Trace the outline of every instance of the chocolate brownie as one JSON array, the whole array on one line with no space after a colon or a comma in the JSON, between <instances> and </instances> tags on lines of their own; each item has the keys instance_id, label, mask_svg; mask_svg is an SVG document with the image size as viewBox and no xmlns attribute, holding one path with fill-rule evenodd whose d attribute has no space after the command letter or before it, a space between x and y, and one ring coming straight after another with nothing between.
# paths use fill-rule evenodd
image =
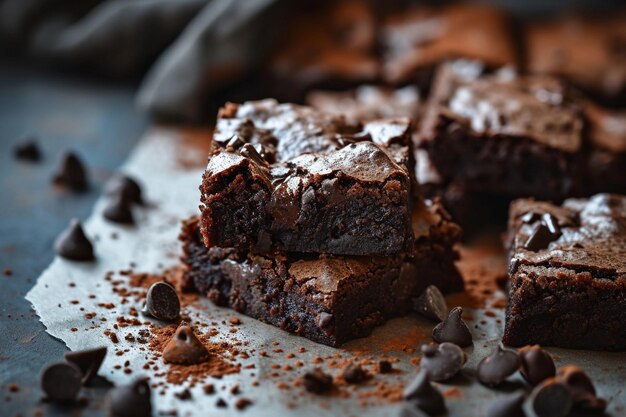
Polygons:
<instances>
[{"instance_id":1,"label":"chocolate brownie","mask_svg":"<svg viewBox=\"0 0 626 417\"><path fill-rule=\"evenodd\" d=\"M410 310L411 300L430 284L436 285L446 292L463 290L463 282L454 264L458 254L451 247L459 239L460 229L451 222L439 205L429 203L414 211L415 249L411 255L404 252L385 257L354 257L313 254L276 253L272 255L244 254L232 248L205 247L200 236L198 219L192 219L184 224L180 239L183 243L183 262L185 266L183 289L205 294L217 304L229 306L245 314L323 344L335 346L351 339L368 335L374 327L393 317L405 314Z\"/></svg>"},{"instance_id":2,"label":"chocolate brownie","mask_svg":"<svg viewBox=\"0 0 626 417\"><path fill-rule=\"evenodd\" d=\"M335 116L306 107L266 100L239 105L229 105L221 112L214 136L216 150L210 157L201 188L202 231L207 246L234 247L264 254L277 250L348 255L386 255L411 250L413 239L410 220L411 182L407 167L410 159L409 138L410 122L406 119L391 119L371 121L361 125L349 125L343 117Z\"/></svg>"},{"instance_id":3,"label":"chocolate brownie","mask_svg":"<svg viewBox=\"0 0 626 417\"><path fill-rule=\"evenodd\" d=\"M573 348L603 350L625 350L626 346L626 258L626 197L614 194L598 194L588 199L568 199L560 206L528 199L518 200L511 204L507 242L510 260L509 275L510 291L503 342L513 346L539 344Z\"/></svg>"},{"instance_id":4,"label":"chocolate brownie","mask_svg":"<svg viewBox=\"0 0 626 417\"><path fill-rule=\"evenodd\" d=\"M319 8L320 2L311 2L315 7L308 8L299 4L297 15L285 19L286 28L278 43L276 50L269 58L263 71L272 91L270 95L289 101L301 101L308 90L312 88L349 88L363 83L375 81L379 75L379 61L375 55L377 25L375 14L368 1L360 0L350 0L337 2L326 2L325 6Z\"/></svg>"},{"instance_id":5,"label":"chocolate brownie","mask_svg":"<svg viewBox=\"0 0 626 417\"><path fill-rule=\"evenodd\" d=\"M622 12L609 16L592 16L570 15L554 21L538 22L528 25L526 32L527 65L530 71L562 76L594 97L608 104L619 105L626 105L626 13Z\"/></svg>"},{"instance_id":6,"label":"chocolate brownie","mask_svg":"<svg viewBox=\"0 0 626 417\"><path fill-rule=\"evenodd\" d=\"M399 11L386 18L380 31L380 39L382 54L382 76L385 81L394 84L402 84L414 82L425 89L429 86L435 67L446 60L461 58L479 60L491 67L515 66L517 62L516 50L510 30L510 25L505 15L499 10L482 5L456 4L437 7L429 7L421 5L411 9Z\"/></svg>"}]
</instances>

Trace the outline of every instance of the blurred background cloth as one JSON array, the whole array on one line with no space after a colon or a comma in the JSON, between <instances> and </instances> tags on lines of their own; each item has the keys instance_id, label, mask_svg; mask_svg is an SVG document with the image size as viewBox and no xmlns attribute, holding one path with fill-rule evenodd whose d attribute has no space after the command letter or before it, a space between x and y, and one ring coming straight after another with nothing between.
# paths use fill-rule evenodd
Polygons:
<instances>
[{"instance_id":1,"label":"blurred background cloth","mask_svg":"<svg viewBox=\"0 0 626 417\"><path fill-rule=\"evenodd\" d=\"M142 79L137 98L140 108L154 116L185 121L201 121L207 118L206 100L228 87L241 90L246 89L245 77L258 69L262 60L269 54L277 39L290 37L287 28L294 13L309 15L311 4L315 7L323 2L277 0L0 0L0 43L2 55L27 59L35 65L93 73L115 79ZM558 0L501 0L490 2L516 12L536 15L561 6L593 4L594 8L619 4L621 0L600 2L583 0L565 2Z\"/></svg>"}]
</instances>

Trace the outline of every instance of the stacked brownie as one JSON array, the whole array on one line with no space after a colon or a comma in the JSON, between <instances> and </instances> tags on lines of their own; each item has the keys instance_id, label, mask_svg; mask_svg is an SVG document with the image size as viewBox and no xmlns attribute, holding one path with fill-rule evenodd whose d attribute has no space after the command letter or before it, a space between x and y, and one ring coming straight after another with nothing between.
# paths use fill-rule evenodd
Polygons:
<instances>
[{"instance_id":1,"label":"stacked brownie","mask_svg":"<svg viewBox=\"0 0 626 417\"><path fill-rule=\"evenodd\" d=\"M388 318L406 313L412 300L429 284L438 285L445 293L462 289L462 282L454 264L456 254L452 247L459 238L460 230L437 203L424 202L412 185L411 123L405 118L372 120L361 123L338 115L269 99L240 105L228 104L221 110L214 135L213 147L201 187L201 216L186 223L181 236L184 246L185 288L208 294L213 301L322 343L333 345L368 334L372 328Z\"/></svg>"},{"instance_id":2,"label":"stacked brownie","mask_svg":"<svg viewBox=\"0 0 626 417\"><path fill-rule=\"evenodd\" d=\"M510 264L510 295L503 342L513 346L537 344L586 349L617 350L626 349L626 249L626 197L612 194L599 194L587 199L567 199L562 206L526 199L515 201L510 210L508 243Z\"/></svg>"}]
</instances>

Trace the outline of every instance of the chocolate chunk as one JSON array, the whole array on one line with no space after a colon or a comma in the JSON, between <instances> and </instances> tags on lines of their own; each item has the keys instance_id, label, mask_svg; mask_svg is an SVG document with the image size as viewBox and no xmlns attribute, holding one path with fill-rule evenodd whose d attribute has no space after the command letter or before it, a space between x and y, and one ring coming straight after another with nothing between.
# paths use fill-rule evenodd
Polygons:
<instances>
[{"instance_id":1,"label":"chocolate chunk","mask_svg":"<svg viewBox=\"0 0 626 417\"><path fill-rule=\"evenodd\" d=\"M326 374L319 368L315 368L314 370L305 373L303 380L306 390L313 393L320 394L327 392L331 390L333 385L333 381L331 376Z\"/></svg>"},{"instance_id":2,"label":"chocolate chunk","mask_svg":"<svg viewBox=\"0 0 626 417\"><path fill-rule=\"evenodd\" d=\"M422 345L421 349L423 354L420 364L421 369L425 369L429 373L430 380L440 382L448 380L455 376L462 368L466 361L466 355L460 347L452 343L445 342L438 345L434 344Z\"/></svg>"},{"instance_id":3,"label":"chocolate chunk","mask_svg":"<svg viewBox=\"0 0 626 417\"><path fill-rule=\"evenodd\" d=\"M504 349L500 344L493 353L482 359L477 368L477 379L485 385L492 387L496 386L504 382L507 378L518 370L520 366L520 360L517 352L509 349Z\"/></svg>"},{"instance_id":4,"label":"chocolate chunk","mask_svg":"<svg viewBox=\"0 0 626 417\"><path fill-rule=\"evenodd\" d=\"M107 400L110 417L151 417L152 413L151 396L151 392L150 387L147 381L143 380L137 380L130 384L113 388L109 393Z\"/></svg>"},{"instance_id":5,"label":"chocolate chunk","mask_svg":"<svg viewBox=\"0 0 626 417\"><path fill-rule=\"evenodd\" d=\"M240 154L245 157L250 159L256 163L261 166L265 165L265 161L252 144L246 143L247 144L243 145L240 151Z\"/></svg>"},{"instance_id":6,"label":"chocolate chunk","mask_svg":"<svg viewBox=\"0 0 626 417\"><path fill-rule=\"evenodd\" d=\"M386 360L380 360L378 364L379 372L383 374L389 373L392 372L393 368L391 362L390 362Z\"/></svg>"},{"instance_id":7,"label":"chocolate chunk","mask_svg":"<svg viewBox=\"0 0 626 417\"><path fill-rule=\"evenodd\" d=\"M142 312L160 320L167 321L171 321L177 319L180 313L180 302L178 296L174 287L165 281L152 284L148 291L145 305Z\"/></svg>"},{"instance_id":8,"label":"chocolate chunk","mask_svg":"<svg viewBox=\"0 0 626 417\"><path fill-rule=\"evenodd\" d=\"M421 370L416 377L405 389L403 395L404 399L412 402L420 409L429 415L437 415L443 413L445 410L445 404L443 396L440 391L433 386L430 382L428 372L425 370Z\"/></svg>"},{"instance_id":9,"label":"chocolate chunk","mask_svg":"<svg viewBox=\"0 0 626 417\"><path fill-rule=\"evenodd\" d=\"M368 375L366 371L358 364L350 364L345 368L343 370L341 376L345 381L352 384L356 384L361 382L367 379Z\"/></svg>"},{"instance_id":10,"label":"chocolate chunk","mask_svg":"<svg viewBox=\"0 0 626 417\"><path fill-rule=\"evenodd\" d=\"M163 358L165 362L183 365L191 365L201 363L209 360L209 352L195 334L192 328L183 321L176 331L172 339L168 342L163 351Z\"/></svg>"},{"instance_id":11,"label":"chocolate chunk","mask_svg":"<svg viewBox=\"0 0 626 417\"><path fill-rule=\"evenodd\" d=\"M527 417L523 409L523 405L525 398L524 392L517 392L512 394L503 396L490 403L486 408L485 417Z\"/></svg>"},{"instance_id":12,"label":"chocolate chunk","mask_svg":"<svg viewBox=\"0 0 626 417\"><path fill-rule=\"evenodd\" d=\"M419 297L413 300L413 309L418 313L434 321L439 322L444 321L448 313L448 308L443 295L437 287L433 285L429 285L422 293Z\"/></svg>"},{"instance_id":13,"label":"chocolate chunk","mask_svg":"<svg viewBox=\"0 0 626 417\"><path fill-rule=\"evenodd\" d=\"M109 180L105 186L105 194L112 196L122 194L129 202L141 205L144 203L141 187L136 180L129 176L122 174L117 174Z\"/></svg>"},{"instance_id":14,"label":"chocolate chunk","mask_svg":"<svg viewBox=\"0 0 626 417\"><path fill-rule=\"evenodd\" d=\"M550 354L537 345L532 346L525 346L518 351L521 365L520 368L520 373L529 384L536 386L547 378L554 377L556 372L556 368L553 359Z\"/></svg>"},{"instance_id":15,"label":"chocolate chunk","mask_svg":"<svg viewBox=\"0 0 626 417\"><path fill-rule=\"evenodd\" d=\"M88 185L86 169L78 156L71 152L67 152L63 156L59 166L53 177L53 182L58 185L64 186L76 191L82 191L86 189Z\"/></svg>"},{"instance_id":16,"label":"chocolate chunk","mask_svg":"<svg viewBox=\"0 0 626 417\"><path fill-rule=\"evenodd\" d=\"M37 162L41 160L41 152L39 147L36 141L32 139L27 139L22 142L16 145L14 149L14 154L17 159L34 162Z\"/></svg>"},{"instance_id":17,"label":"chocolate chunk","mask_svg":"<svg viewBox=\"0 0 626 417\"><path fill-rule=\"evenodd\" d=\"M532 395L533 399L533 409L538 417L566 417L571 411L573 404L572 396L568 388L562 383L555 378L549 378L535 388Z\"/></svg>"},{"instance_id":18,"label":"chocolate chunk","mask_svg":"<svg viewBox=\"0 0 626 417\"><path fill-rule=\"evenodd\" d=\"M83 375L82 382L84 385L88 385L96 375L106 355L107 351L107 347L99 347L101 348L90 349L79 351L65 353L65 359L79 367Z\"/></svg>"},{"instance_id":19,"label":"chocolate chunk","mask_svg":"<svg viewBox=\"0 0 626 417\"><path fill-rule=\"evenodd\" d=\"M72 219L68 228L61 233L54 242L54 248L57 254L67 259L78 261L90 261L94 259L93 246L92 244L86 236L78 219Z\"/></svg>"},{"instance_id":20,"label":"chocolate chunk","mask_svg":"<svg viewBox=\"0 0 626 417\"><path fill-rule=\"evenodd\" d=\"M561 233L559 225L558 220L555 216L550 213L545 213L542 217L542 223L545 224L549 231L553 236L557 236Z\"/></svg>"},{"instance_id":21,"label":"chocolate chunk","mask_svg":"<svg viewBox=\"0 0 626 417\"><path fill-rule=\"evenodd\" d=\"M433 330L432 336L435 341L440 343L445 342L453 343L461 347L466 347L472 345L472 336L468 327L461 317L462 313L462 307L455 307L450 312L447 318L436 326Z\"/></svg>"},{"instance_id":22,"label":"chocolate chunk","mask_svg":"<svg viewBox=\"0 0 626 417\"><path fill-rule=\"evenodd\" d=\"M227 142L226 146L227 148L231 148L234 150L238 149L247 143L238 135L233 135L231 139Z\"/></svg>"},{"instance_id":23,"label":"chocolate chunk","mask_svg":"<svg viewBox=\"0 0 626 417\"><path fill-rule=\"evenodd\" d=\"M596 390L591 380L583 370L573 364L559 369L557 373L556 379L563 383L569 390L572 396L575 411L584 414L602 414L606 408L606 401L600 398L596 397Z\"/></svg>"},{"instance_id":24,"label":"chocolate chunk","mask_svg":"<svg viewBox=\"0 0 626 417\"><path fill-rule=\"evenodd\" d=\"M107 202L103 210L103 216L107 219L116 223L127 224L135 224L130 202L120 191L119 193L110 197Z\"/></svg>"},{"instance_id":25,"label":"chocolate chunk","mask_svg":"<svg viewBox=\"0 0 626 417\"><path fill-rule=\"evenodd\" d=\"M549 244L557 238L558 238L558 234L553 234L548 226L542 222L535 225L531 234L525 242L524 247L527 250L535 252L548 248Z\"/></svg>"},{"instance_id":26,"label":"chocolate chunk","mask_svg":"<svg viewBox=\"0 0 626 417\"><path fill-rule=\"evenodd\" d=\"M71 363L66 363L62 362L49 365L43 371L40 378L41 388L48 400L59 402L67 402L75 400L81 387L81 383L83 375L79 367Z\"/></svg>"}]
</instances>

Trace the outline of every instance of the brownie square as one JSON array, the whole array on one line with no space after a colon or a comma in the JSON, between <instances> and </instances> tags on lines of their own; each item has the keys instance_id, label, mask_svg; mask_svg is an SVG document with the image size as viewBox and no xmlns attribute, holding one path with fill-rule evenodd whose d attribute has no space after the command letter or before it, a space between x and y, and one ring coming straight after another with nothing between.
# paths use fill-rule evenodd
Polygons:
<instances>
[{"instance_id":1,"label":"brownie square","mask_svg":"<svg viewBox=\"0 0 626 417\"><path fill-rule=\"evenodd\" d=\"M245 254L232 248L204 247L197 218L184 223L180 239L183 243L183 262L185 266L183 289L206 294L215 304L228 306L242 313L320 343L337 346L349 340L368 335L373 328L390 318L405 314L410 310L411 299L419 295L428 284L438 285L445 293L463 289L463 281L454 265L457 255L452 246L459 239L460 230L438 205L428 203L415 212L415 230L418 237L412 255L404 252L385 257L353 257L313 254L278 253L261 255Z\"/></svg>"},{"instance_id":2,"label":"brownie square","mask_svg":"<svg viewBox=\"0 0 626 417\"><path fill-rule=\"evenodd\" d=\"M558 75L563 77L598 100L611 105L626 105L626 13L622 12L607 16L594 16L568 15L553 21L542 21L529 24L525 34L528 69L533 72Z\"/></svg>"},{"instance_id":3,"label":"brownie square","mask_svg":"<svg viewBox=\"0 0 626 417\"><path fill-rule=\"evenodd\" d=\"M488 67L517 66L517 53L510 29L511 25L505 14L498 10L484 5L454 4L437 7L430 7L422 5L393 13L384 20L380 32L380 39L382 55L382 79L392 84L416 83L426 91L429 85L436 66L448 60L462 58L482 61Z\"/></svg>"},{"instance_id":4,"label":"brownie square","mask_svg":"<svg viewBox=\"0 0 626 417\"><path fill-rule=\"evenodd\" d=\"M508 345L517 346L533 344L550 345L568 348L604 350L625 350L626 346L626 258L626 197L613 194L599 194L587 199L568 199L560 206L528 199L518 200L511 204L507 243L509 250L509 298L503 342Z\"/></svg>"},{"instance_id":5,"label":"brownie square","mask_svg":"<svg viewBox=\"0 0 626 417\"><path fill-rule=\"evenodd\" d=\"M342 255L385 255L411 250L413 243L410 214L411 200L411 182L407 167L410 162L409 140L410 122L405 119L380 120L354 126L348 124L344 118L316 111L306 107L267 101L247 103L241 106L229 105L221 112L214 138L217 150L211 155L201 186L201 207L202 231L207 246L232 247L264 254L276 250L292 252L323 253Z\"/></svg>"}]
</instances>

